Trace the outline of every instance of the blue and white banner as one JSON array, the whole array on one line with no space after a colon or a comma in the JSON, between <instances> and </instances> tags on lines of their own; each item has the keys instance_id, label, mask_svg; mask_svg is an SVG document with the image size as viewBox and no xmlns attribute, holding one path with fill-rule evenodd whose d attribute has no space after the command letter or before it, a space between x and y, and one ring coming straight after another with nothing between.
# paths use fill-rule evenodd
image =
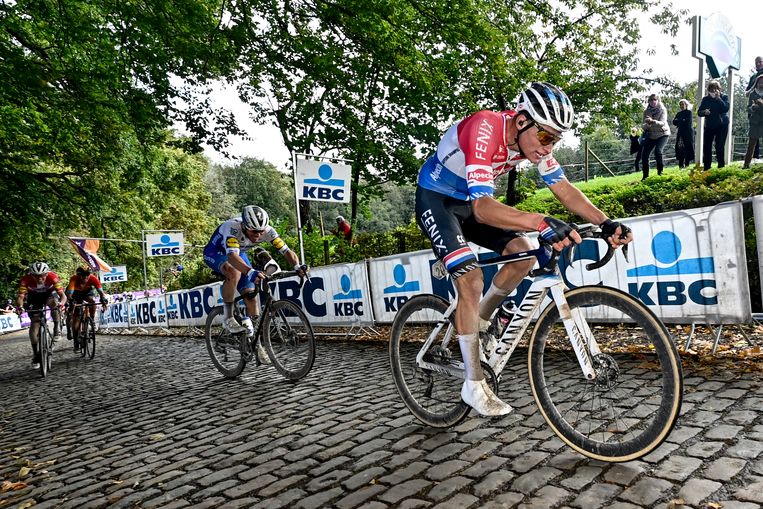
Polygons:
<instances>
[{"instance_id":1,"label":"blue and white banner","mask_svg":"<svg viewBox=\"0 0 763 509\"><path fill-rule=\"evenodd\" d=\"M161 256L178 256L184 254L184 237L183 232L175 232L165 231L167 232L149 233L145 233L145 240L146 254L148 257Z\"/></svg>"},{"instance_id":2,"label":"blue and white banner","mask_svg":"<svg viewBox=\"0 0 763 509\"><path fill-rule=\"evenodd\" d=\"M296 193L300 200L318 201L342 203L348 203L350 199L351 169L349 165L331 162L319 161L296 158Z\"/></svg>"},{"instance_id":3,"label":"blue and white banner","mask_svg":"<svg viewBox=\"0 0 763 509\"><path fill-rule=\"evenodd\" d=\"M101 282L104 284L108 283L125 282L127 281L127 269L125 265L120 265L116 266L112 266L110 271L102 272L101 275Z\"/></svg>"},{"instance_id":4,"label":"blue and white banner","mask_svg":"<svg viewBox=\"0 0 763 509\"><path fill-rule=\"evenodd\" d=\"M370 290L365 261L352 264L340 264L313 268L310 272L310 279L305 281L301 291L299 287L299 279L295 277L278 280L270 284L275 299L289 299L301 306L312 323L317 325L358 326L370 325L374 323L374 316L370 296Z\"/></svg>"},{"instance_id":5,"label":"blue and white banner","mask_svg":"<svg viewBox=\"0 0 763 509\"><path fill-rule=\"evenodd\" d=\"M100 306L98 306L98 317L99 323L102 328L127 328L129 325L129 301L124 301L122 302L116 302L109 304L106 312L102 312Z\"/></svg>"},{"instance_id":6,"label":"blue and white banner","mask_svg":"<svg viewBox=\"0 0 763 509\"><path fill-rule=\"evenodd\" d=\"M620 289L639 299L667 323L743 323L751 320L751 305L747 272L742 205L736 202L710 207L625 219L635 234L627 263L620 250L603 268L588 272L584 266L601 258L606 252L605 242L588 239L576 247L570 265L560 258L560 271L566 285L571 288L583 285L602 284ZM411 297L424 293L434 293L450 300L455 293L450 278L438 279L431 274L435 258L430 249L350 264L339 264L311 269L311 279L300 289L297 277L271 282L274 299L290 299L300 305L314 325L337 326L367 325L392 322L401 306ZM221 282L170 293L163 296L130 301L129 312L110 308L104 327L124 327L128 327L204 326L209 311L222 303ZM511 295L518 304L529 288L531 281L526 278ZM486 291L499 267L483 267ZM494 257L495 253L472 246L479 259ZM619 319L611 314L599 316L592 308L590 318L609 321Z\"/></svg>"},{"instance_id":7,"label":"blue and white banner","mask_svg":"<svg viewBox=\"0 0 763 509\"><path fill-rule=\"evenodd\" d=\"M129 327L169 327L168 318L164 295L134 300L129 302Z\"/></svg>"},{"instance_id":8,"label":"blue and white banner","mask_svg":"<svg viewBox=\"0 0 763 509\"><path fill-rule=\"evenodd\" d=\"M0 314L0 334L14 331L22 329L20 318L15 312L14 313Z\"/></svg>"},{"instance_id":9,"label":"blue and white banner","mask_svg":"<svg viewBox=\"0 0 763 509\"><path fill-rule=\"evenodd\" d=\"M222 283L220 282L197 287L190 289L171 292L166 294L168 319L170 326L204 326L206 322L206 318L212 308L223 304L222 293Z\"/></svg>"}]
</instances>

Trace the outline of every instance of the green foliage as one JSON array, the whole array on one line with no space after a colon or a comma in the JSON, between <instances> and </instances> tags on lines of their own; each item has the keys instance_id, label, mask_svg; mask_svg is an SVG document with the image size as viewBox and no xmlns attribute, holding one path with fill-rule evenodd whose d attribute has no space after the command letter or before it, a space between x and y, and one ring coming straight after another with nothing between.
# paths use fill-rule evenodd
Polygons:
<instances>
[{"instance_id":1,"label":"green foliage","mask_svg":"<svg viewBox=\"0 0 763 509\"><path fill-rule=\"evenodd\" d=\"M277 170L272 164L258 158L244 158L238 164L230 166L216 166L210 167L204 180L213 191L213 202L215 207L212 211L216 219L223 220L238 215L243 206L252 204L262 206L274 220L288 220L291 225L296 225L294 186L291 177Z\"/></svg>"}]
</instances>

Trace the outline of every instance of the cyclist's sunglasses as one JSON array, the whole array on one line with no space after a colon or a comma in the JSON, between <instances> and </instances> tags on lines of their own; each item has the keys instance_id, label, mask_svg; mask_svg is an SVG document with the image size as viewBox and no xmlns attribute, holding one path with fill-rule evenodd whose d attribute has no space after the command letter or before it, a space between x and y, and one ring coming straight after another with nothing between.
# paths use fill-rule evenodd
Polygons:
<instances>
[{"instance_id":1,"label":"cyclist's sunglasses","mask_svg":"<svg viewBox=\"0 0 763 509\"><path fill-rule=\"evenodd\" d=\"M553 145L561 140L562 136L557 134L554 134L544 129L541 125L534 121L532 122L537 129L536 136L540 143L544 146Z\"/></svg>"},{"instance_id":2,"label":"cyclist's sunglasses","mask_svg":"<svg viewBox=\"0 0 763 509\"><path fill-rule=\"evenodd\" d=\"M253 229L249 230L251 231L256 235L260 235L265 232L265 229Z\"/></svg>"}]
</instances>

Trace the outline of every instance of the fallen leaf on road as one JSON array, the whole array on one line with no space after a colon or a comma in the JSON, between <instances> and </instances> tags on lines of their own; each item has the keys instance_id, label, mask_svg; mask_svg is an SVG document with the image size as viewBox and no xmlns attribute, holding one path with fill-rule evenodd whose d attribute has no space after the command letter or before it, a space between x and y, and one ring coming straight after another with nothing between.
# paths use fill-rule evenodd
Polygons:
<instances>
[{"instance_id":1,"label":"fallen leaf on road","mask_svg":"<svg viewBox=\"0 0 763 509\"><path fill-rule=\"evenodd\" d=\"M18 473L18 478L22 478L28 475L30 471L30 468L26 467L21 467Z\"/></svg>"},{"instance_id":2,"label":"fallen leaf on road","mask_svg":"<svg viewBox=\"0 0 763 509\"><path fill-rule=\"evenodd\" d=\"M685 500L681 498L677 498L679 499L674 499L669 501L667 505L668 509L678 509L683 507L685 503Z\"/></svg>"},{"instance_id":3,"label":"fallen leaf on road","mask_svg":"<svg viewBox=\"0 0 763 509\"><path fill-rule=\"evenodd\" d=\"M35 505L36 505L36 502L33 500L29 500L31 501L28 501L19 505L17 509L26 509Z\"/></svg>"},{"instance_id":4,"label":"fallen leaf on road","mask_svg":"<svg viewBox=\"0 0 763 509\"><path fill-rule=\"evenodd\" d=\"M25 488L29 485L23 482L16 482L4 481L0 486L0 493L15 490L20 490Z\"/></svg>"},{"instance_id":5,"label":"fallen leaf on road","mask_svg":"<svg viewBox=\"0 0 763 509\"><path fill-rule=\"evenodd\" d=\"M162 440L164 439L166 435L163 433L157 433L149 436L149 439L155 441Z\"/></svg>"}]
</instances>

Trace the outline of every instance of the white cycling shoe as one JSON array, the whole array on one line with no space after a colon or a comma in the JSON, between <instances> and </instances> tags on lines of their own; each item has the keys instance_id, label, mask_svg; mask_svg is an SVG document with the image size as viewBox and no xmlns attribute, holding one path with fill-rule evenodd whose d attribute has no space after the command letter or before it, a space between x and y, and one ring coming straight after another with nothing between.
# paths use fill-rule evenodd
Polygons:
<instances>
[{"instance_id":1,"label":"white cycling shoe","mask_svg":"<svg viewBox=\"0 0 763 509\"><path fill-rule=\"evenodd\" d=\"M485 379L477 381L473 380L465 380L461 390L461 396L464 402L471 407L481 415L486 416L500 416L509 414L512 410L512 407L502 401L492 392Z\"/></svg>"},{"instance_id":2,"label":"white cycling shoe","mask_svg":"<svg viewBox=\"0 0 763 509\"><path fill-rule=\"evenodd\" d=\"M272 364L272 362L269 357L267 352L263 345L259 342L258 341L257 348L257 355L260 361L264 364Z\"/></svg>"},{"instance_id":3,"label":"white cycling shoe","mask_svg":"<svg viewBox=\"0 0 763 509\"><path fill-rule=\"evenodd\" d=\"M239 324L235 318L231 316L227 319L223 321L223 328L228 332L232 334L237 334L247 332L247 328Z\"/></svg>"}]
</instances>

